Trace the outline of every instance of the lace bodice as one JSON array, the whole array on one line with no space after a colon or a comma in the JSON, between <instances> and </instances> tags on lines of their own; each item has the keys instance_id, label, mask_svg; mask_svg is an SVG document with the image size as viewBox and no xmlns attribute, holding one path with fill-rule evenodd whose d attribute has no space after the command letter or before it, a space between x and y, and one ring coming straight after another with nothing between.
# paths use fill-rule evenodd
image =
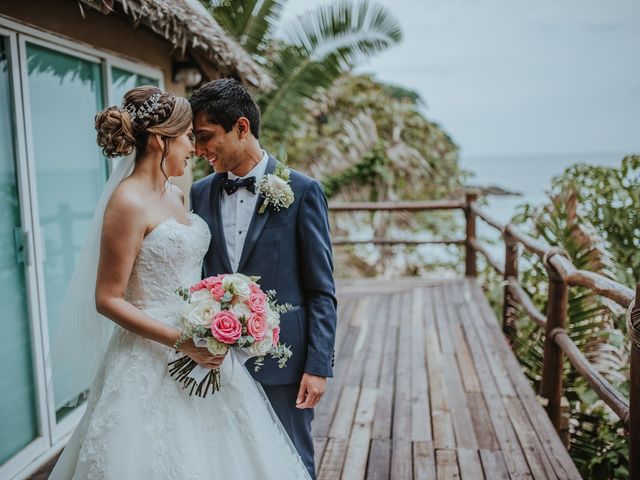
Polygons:
<instances>
[{"instance_id":1,"label":"lace bodice","mask_svg":"<svg viewBox=\"0 0 640 480\"><path fill-rule=\"evenodd\" d=\"M134 264L126 292L126 300L141 309L160 309L165 313L164 318L174 318L171 314L177 309L184 308L184 302L175 292L177 288L183 287L187 288L200 280L203 259L210 242L210 231L205 221L195 214L190 213L188 225L171 218L159 224L144 239L140 250Z\"/></svg>"}]
</instances>

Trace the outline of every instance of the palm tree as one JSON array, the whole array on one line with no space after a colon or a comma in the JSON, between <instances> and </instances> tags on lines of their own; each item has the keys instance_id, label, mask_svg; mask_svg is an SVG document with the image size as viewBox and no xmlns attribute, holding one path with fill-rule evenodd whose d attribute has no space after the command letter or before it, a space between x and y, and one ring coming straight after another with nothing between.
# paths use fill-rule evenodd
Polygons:
<instances>
[{"instance_id":1,"label":"palm tree","mask_svg":"<svg viewBox=\"0 0 640 480\"><path fill-rule=\"evenodd\" d=\"M273 149L283 145L286 138L304 111L305 101L311 99L321 89L330 87L336 79L363 60L371 57L398 43L402 37L400 25L387 8L369 0L354 2L343 0L319 6L282 25L280 19L286 0L229 0L216 5L205 0L205 4L222 27L231 35L258 61L265 65L274 80L275 88L268 92L260 92L257 99L262 111L263 133L263 142ZM274 34L277 29L281 33L278 39Z\"/></svg>"}]
</instances>

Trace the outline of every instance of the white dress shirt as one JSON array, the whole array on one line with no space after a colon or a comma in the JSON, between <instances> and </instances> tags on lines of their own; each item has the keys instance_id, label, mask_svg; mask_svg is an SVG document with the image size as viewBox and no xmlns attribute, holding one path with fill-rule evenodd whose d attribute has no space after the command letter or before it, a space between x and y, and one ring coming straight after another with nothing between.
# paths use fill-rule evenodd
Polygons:
<instances>
[{"instance_id":1,"label":"white dress shirt","mask_svg":"<svg viewBox=\"0 0 640 480\"><path fill-rule=\"evenodd\" d=\"M251 193L245 188L240 188L233 194L229 196L223 188L221 203L221 213L226 246L233 272L237 271L248 229L250 225L258 197L258 194ZM256 176L256 188L265 173L268 162L268 154L263 150L263 156L259 163L249 172L243 177L239 177L228 171L228 178L234 179Z\"/></svg>"}]
</instances>

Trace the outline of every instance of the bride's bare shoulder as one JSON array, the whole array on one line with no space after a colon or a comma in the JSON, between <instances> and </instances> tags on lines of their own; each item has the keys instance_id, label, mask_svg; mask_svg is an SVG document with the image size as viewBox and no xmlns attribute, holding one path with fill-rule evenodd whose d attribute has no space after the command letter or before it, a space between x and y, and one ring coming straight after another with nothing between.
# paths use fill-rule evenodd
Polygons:
<instances>
[{"instance_id":1,"label":"bride's bare shoulder","mask_svg":"<svg viewBox=\"0 0 640 480\"><path fill-rule=\"evenodd\" d=\"M114 191L110 199L105 212L105 223L110 219L117 219L129 223L138 223L142 225L146 223L146 215L148 207L148 199L144 193L144 189L140 187L134 179L125 179Z\"/></svg>"}]
</instances>

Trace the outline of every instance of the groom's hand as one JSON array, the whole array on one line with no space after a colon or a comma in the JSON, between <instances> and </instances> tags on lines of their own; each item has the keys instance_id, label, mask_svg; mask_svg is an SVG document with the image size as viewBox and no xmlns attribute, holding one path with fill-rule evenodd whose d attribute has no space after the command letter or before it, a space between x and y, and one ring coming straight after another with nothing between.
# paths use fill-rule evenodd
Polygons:
<instances>
[{"instance_id":1,"label":"groom's hand","mask_svg":"<svg viewBox=\"0 0 640 480\"><path fill-rule=\"evenodd\" d=\"M299 390L296 401L296 408L302 409L313 408L318 404L325 390L326 384L326 377L322 377L314 375L308 373L304 373L301 381Z\"/></svg>"}]
</instances>

